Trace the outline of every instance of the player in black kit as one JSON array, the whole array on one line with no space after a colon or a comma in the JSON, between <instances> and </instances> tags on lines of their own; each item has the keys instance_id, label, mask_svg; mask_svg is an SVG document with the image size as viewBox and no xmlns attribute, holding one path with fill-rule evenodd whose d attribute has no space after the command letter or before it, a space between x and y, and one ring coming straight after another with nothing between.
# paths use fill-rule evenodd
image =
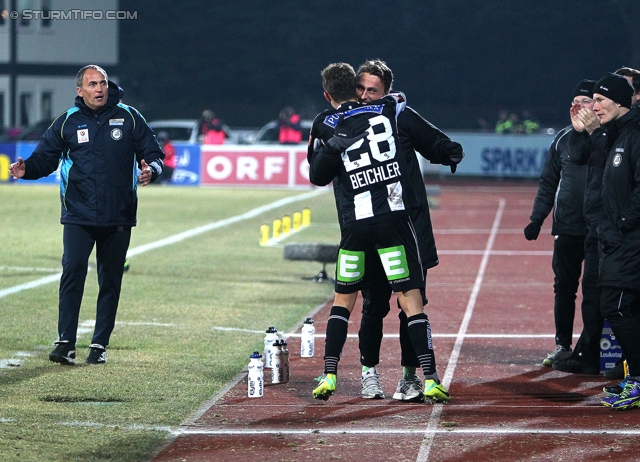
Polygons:
<instances>
[{"instance_id":1,"label":"player in black kit","mask_svg":"<svg viewBox=\"0 0 640 462\"><path fill-rule=\"evenodd\" d=\"M327 324L324 375L313 392L313 398L326 400L335 392L337 379L337 365L347 336L348 320L356 302L358 291L372 283L366 274L375 263L382 264L392 289L396 292L401 307L408 317L409 333L425 377L425 388L434 402L449 402L450 396L438 379L434 364L427 317L424 312L420 288L424 286L424 276L415 231L408 211L416 197L406 182L408 177L404 157L400 155L396 122L397 113L403 109L405 103L403 94L390 95L366 105L357 102L354 70L348 63L334 63L322 70L324 96L334 109L325 111L317 116L313 123L308 151L310 182L320 186L333 184L341 232L341 239L336 270L335 299Z\"/></svg>"}]
</instances>

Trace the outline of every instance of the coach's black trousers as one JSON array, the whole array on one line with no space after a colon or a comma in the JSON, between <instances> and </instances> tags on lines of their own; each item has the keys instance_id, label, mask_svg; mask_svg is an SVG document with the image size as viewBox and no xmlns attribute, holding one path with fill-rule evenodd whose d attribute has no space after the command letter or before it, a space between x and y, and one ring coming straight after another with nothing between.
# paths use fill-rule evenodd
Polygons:
<instances>
[{"instance_id":1,"label":"coach's black trousers","mask_svg":"<svg viewBox=\"0 0 640 462\"><path fill-rule=\"evenodd\" d=\"M584 237L564 235L557 235L554 241L554 249L552 261L552 267L554 274L554 291L555 295L554 314L556 333L555 337L556 345L561 345L566 348L570 347L572 343L573 328L575 313L575 303L584 257Z\"/></svg>"},{"instance_id":2,"label":"coach's black trousers","mask_svg":"<svg viewBox=\"0 0 640 462\"><path fill-rule=\"evenodd\" d=\"M600 343L604 319L600 311L600 303L601 291L598 284L599 269L598 237L596 231L590 231L585 240L584 265L582 280L582 311L583 329L572 356L591 367L600 367Z\"/></svg>"},{"instance_id":3,"label":"coach's black trousers","mask_svg":"<svg viewBox=\"0 0 640 462\"><path fill-rule=\"evenodd\" d=\"M95 245L96 251L96 261L99 289L97 301L95 330L91 343L107 346L115 324L115 319L118 306L125 261L131 234L131 227L116 226L112 227L96 227L65 224L63 234L64 253L62 259L63 274L60 281L59 298L59 317L58 326L59 340L66 340L75 344L77 337L78 321L88 267L89 258Z\"/></svg>"}]
</instances>

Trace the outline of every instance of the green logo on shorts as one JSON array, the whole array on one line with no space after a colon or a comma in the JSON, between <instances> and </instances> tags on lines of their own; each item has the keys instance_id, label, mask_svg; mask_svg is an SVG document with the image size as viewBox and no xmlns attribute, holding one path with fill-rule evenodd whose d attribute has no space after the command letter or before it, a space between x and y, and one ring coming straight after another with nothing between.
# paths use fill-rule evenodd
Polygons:
<instances>
[{"instance_id":1,"label":"green logo on shorts","mask_svg":"<svg viewBox=\"0 0 640 462\"><path fill-rule=\"evenodd\" d=\"M377 249L386 274L389 281L392 281L409 277L409 272L406 257L404 246Z\"/></svg>"},{"instance_id":2,"label":"green logo on shorts","mask_svg":"<svg viewBox=\"0 0 640 462\"><path fill-rule=\"evenodd\" d=\"M364 278L364 252L358 251L351 251L340 249L339 251L337 263L337 280L344 282L354 282Z\"/></svg>"}]
</instances>

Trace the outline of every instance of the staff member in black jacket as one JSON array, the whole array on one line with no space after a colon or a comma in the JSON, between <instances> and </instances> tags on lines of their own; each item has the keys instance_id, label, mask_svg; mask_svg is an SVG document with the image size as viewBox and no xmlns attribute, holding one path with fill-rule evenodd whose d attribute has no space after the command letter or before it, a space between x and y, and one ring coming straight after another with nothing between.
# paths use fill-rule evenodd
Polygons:
<instances>
[{"instance_id":1,"label":"staff member in black jacket","mask_svg":"<svg viewBox=\"0 0 640 462\"><path fill-rule=\"evenodd\" d=\"M567 360L572 354L571 346L575 313L575 301L585 255L584 247L587 230L583 207L587 166L574 163L570 156L568 142L574 129L571 124L560 131L552 143L542 170L538 190L530 217L531 223L523 230L527 240L536 240L543 223L553 208L553 222L551 231L554 236L554 247L552 265L554 276L554 312L556 349L545 357L542 364L551 367L555 362ZM582 349L588 349L579 357L581 362L570 362L574 366L581 366L566 371L599 375L599 338L602 325L598 302L599 294L594 284L583 284L582 318L585 326L594 325L598 333L595 343L591 341L588 345L581 345ZM592 97L595 81L583 80L574 88L572 104L584 108L592 109L594 104Z\"/></svg>"},{"instance_id":2,"label":"staff member in black jacket","mask_svg":"<svg viewBox=\"0 0 640 462\"><path fill-rule=\"evenodd\" d=\"M32 155L25 160L21 158L9 168L14 179L36 179L49 175L60 167L61 222L64 226L63 239L64 251L62 259L63 273L60 281L59 302L58 340L49 356L51 361L66 365L75 365L75 348L79 314L88 266L88 260L95 244L99 287L95 328L85 363L102 364L106 362L106 350L115 322L126 255L129 245L132 227L136 225L137 198L136 172L138 166L141 172L137 180L143 187L155 180L162 171L164 156L151 130L142 116L135 108L119 103L119 87L108 80L107 73L98 65L87 65L76 74L77 95L74 107L57 117L45 133Z\"/></svg>"},{"instance_id":3,"label":"staff member in black jacket","mask_svg":"<svg viewBox=\"0 0 640 462\"><path fill-rule=\"evenodd\" d=\"M601 400L603 404L615 410L632 408L640 405L640 297L640 115L637 109L630 110L633 90L626 78L613 74L607 74L594 86L594 111L582 109L577 114L595 146L603 148L592 151L591 155L605 158L601 187L601 213L598 228L600 259L601 312L608 322L625 355L628 365L628 375L625 380L625 386L620 394L611 394Z\"/></svg>"}]
</instances>

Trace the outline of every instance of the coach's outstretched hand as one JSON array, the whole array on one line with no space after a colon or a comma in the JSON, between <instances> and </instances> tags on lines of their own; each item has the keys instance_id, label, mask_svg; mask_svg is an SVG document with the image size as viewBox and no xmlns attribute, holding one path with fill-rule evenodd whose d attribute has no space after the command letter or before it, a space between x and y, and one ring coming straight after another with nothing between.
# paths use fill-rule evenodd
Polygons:
<instances>
[{"instance_id":1,"label":"coach's outstretched hand","mask_svg":"<svg viewBox=\"0 0 640 462\"><path fill-rule=\"evenodd\" d=\"M22 157L18 157L17 162L14 163L10 165L9 173L12 175L15 180L16 180L23 177L24 176L26 171L25 164Z\"/></svg>"},{"instance_id":2,"label":"coach's outstretched hand","mask_svg":"<svg viewBox=\"0 0 640 462\"><path fill-rule=\"evenodd\" d=\"M536 240L539 235L541 228L542 223L541 223L537 221L531 221L531 223L525 227L524 232L525 238L530 241L532 240Z\"/></svg>"}]
</instances>

